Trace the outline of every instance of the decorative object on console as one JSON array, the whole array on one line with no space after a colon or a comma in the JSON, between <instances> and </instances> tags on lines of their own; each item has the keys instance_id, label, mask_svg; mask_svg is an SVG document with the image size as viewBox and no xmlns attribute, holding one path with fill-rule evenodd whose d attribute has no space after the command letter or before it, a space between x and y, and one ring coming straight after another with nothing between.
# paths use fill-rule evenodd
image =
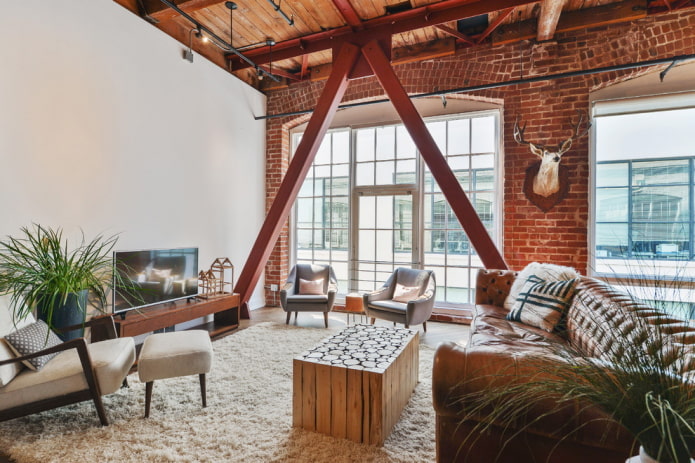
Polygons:
<instances>
[{"instance_id":1,"label":"decorative object on console","mask_svg":"<svg viewBox=\"0 0 695 463\"><path fill-rule=\"evenodd\" d=\"M10 295L10 307L14 321L22 320L35 310L50 328L59 332L61 327L83 324L86 318L88 293L91 297L90 301L98 310L103 311L107 304L107 294L111 288L118 287L127 292L131 285L114 273L110 254L117 241L117 235L106 237L100 234L90 241L86 241L83 232L80 244L71 250L61 228L54 229L34 223L31 227L22 227L20 237L10 236L0 243L0 294ZM58 334L64 340L81 337L83 329Z\"/></svg>"},{"instance_id":2,"label":"decorative object on console","mask_svg":"<svg viewBox=\"0 0 695 463\"><path fill-rule=\"evenodd\" d=\"M560 165L562 155L571 148L573 140L580 138L587 134L592 124L588 120L584 129L580 134L581 128L584 122L585 116L581 111L577 111L579 115L578 122L572 124L572 135L563 142L554 147L526 141L524 135L526 124L520 128L519 123L520 117L516 119L514 126L514 138L517 143L529 145L531 152L540 158L528 168L526 172L523 190L527 198L543 212L547 212L566 197L569 191L569 170L564 166Z\"/></svg>"},{"instance_id":3,"label":"decorative object on console","mask_svg":"<svg viewBox=\"0 0 695 463\"><path fill-rule=\"evenodd\" d=\"M205 271L200 271L199 276L200 286L202 290L198 296L202 298L208 298L228 295L232 293L234 276L234 267L229 258L225 257L215 259L211 265L209 270Z\"/></svg>"}]
</instances>

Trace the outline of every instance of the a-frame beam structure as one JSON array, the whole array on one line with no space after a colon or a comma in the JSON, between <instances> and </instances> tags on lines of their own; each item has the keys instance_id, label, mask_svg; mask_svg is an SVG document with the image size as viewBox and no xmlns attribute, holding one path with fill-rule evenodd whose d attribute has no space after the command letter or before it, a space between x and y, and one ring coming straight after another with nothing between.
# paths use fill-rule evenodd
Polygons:
<instances>
[{"instance_id":1,"label":"a-frame beam structure","mask_svg":"<svg viewBox=\"0 0 695 463\"><path fill-rule=\"evenodd\" d=\"M275 244L303 182L341 101L348 84L348 76L360 56L359 46L346 43L341 47L331 75L328 80L305 132L290 164L257 238L235 286L234 292L239 293L242 305L241 318L249 318L248 302Z\"/></svg>"},{"instance_id":2,"label":"a-frame beam structure","mask_svg":"<svg viewBox=\"0 0 695 463\"><path fill-rule=\"evenodd\" d=\"M486 268L507 269L506 263L488 233L474 208L430 133L424 122L392 68L388 58L376 40L363 47L362 52L370 65L395 108L414 142L452 209L465 231L471 243L476 250Z\"/></svg>"},{"instance_id":3,"label":"a-frame beam structure","mask_svg":"<svg viewBox=\"0 0 695 463\"><path fill-rule=\"evenodd\" d=\"M306 130L292 160L234 289L241 296L242 318L249 318L248 302L265 266L318 149L331 123L346 89L351 71L355 66L360 55L360 48L350 43L343 43L333 69ZM361 49L363 55L391 100L443 193L479 255L486 268L508 269L505 262L466 195L394 72L387 56L377 41L373 40Z\"/></svg>"}]
</instances>

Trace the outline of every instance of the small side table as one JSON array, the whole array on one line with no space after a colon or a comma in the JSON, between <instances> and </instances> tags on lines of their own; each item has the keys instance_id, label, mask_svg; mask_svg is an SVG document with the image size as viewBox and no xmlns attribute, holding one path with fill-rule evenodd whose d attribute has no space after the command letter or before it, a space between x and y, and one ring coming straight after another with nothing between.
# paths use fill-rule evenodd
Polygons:
<instances>
[{"instance_id":1,"label":"small side table","mask_svg":"<svg viewBox=\"0 0 695 463\"><path fill-rule=\"evenodd\" d=\"M347 320L348 326L350 321L350 314L354 315L353 316L353 323L355 320L355 316L360 314L360 317L365 314L363 303L363 296L358 293L348 293L345 298L345 311L347 314Z\"/></svg>"}]
</instances>

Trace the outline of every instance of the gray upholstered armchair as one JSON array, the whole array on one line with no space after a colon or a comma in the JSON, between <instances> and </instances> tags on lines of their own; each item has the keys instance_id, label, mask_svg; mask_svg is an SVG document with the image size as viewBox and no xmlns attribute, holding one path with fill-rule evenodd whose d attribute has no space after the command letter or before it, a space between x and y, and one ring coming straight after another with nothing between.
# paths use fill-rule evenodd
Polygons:
<instances>
[{"instance_id":1,"label":"gray upholstered armchair","mask_svg":"<svg viewBox=\"0 0 695 463\"><path fill-rule=\"evenodd\" d=\"M337 280L331 265L296 264L292 269L285 284L281 290L280 297L282 307L287 313L286 325L290 323L291 313L295 311L295 322L298 312L324 312L324 326L328 327L328 314L332 309L337 291Z\"/></svg>"},{"instance_id":2,"label":"gray upholstered armchair","mask_svg":"<svg viewBox=\"0 0 695 463\"><path fill-rule=\"evenodd\" d=\"M373 292L364 294L364 305L367 316L371 318L372 325L377 318L404 324L407 329L411 325L421 324L426 332L426 322L431 315L434 303L436 288L434 271L405 268L401 267L396 269L380 289Z\"/></svg>"}]
</instances>

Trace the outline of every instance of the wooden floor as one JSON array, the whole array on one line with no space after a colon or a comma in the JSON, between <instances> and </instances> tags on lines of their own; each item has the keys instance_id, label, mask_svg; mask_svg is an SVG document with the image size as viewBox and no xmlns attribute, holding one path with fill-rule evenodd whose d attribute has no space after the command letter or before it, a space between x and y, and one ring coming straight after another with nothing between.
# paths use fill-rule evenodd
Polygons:
<instances>
[{"instance_id":1,"label":"wooden floor","mask_svg":"<svg viewBox=\"0 0 695 463\"><path fill-rule=\"evenodd\" d=\"M422 329L422 325L413 326L410 328L420 330L420 343L435 347L442 342L451 341L465 343L469 337L469 325L428 321L426 334ZM240 330L258 323L268 321L285 324L286 314L280 307L265 307L251 312L251 320L241 320ZM324 327L323 313L304 312L299 314L297 321L292 314L290 324L302 327L313 327L320 328ZM339 328L347 326L347 313L329 312L328 325L332 328ZM350 315L350 324L359 323L368 323L368 318L357 316L353 320L354 315ZM376 320L376 325L393 326L393 323L380 320Z\"/></svg>"},{"instance_id":2,"label":"wooden floor","mask_svg":"<svg viewBox=\"0 0 695 463\"><path fill-rule=\"evenodd\" d=\"M410 327L419 330L420 338L420 343L435 347L442 342L451 341L463 343L467 341L469 333L469 326L465 325L430 321L427 325L427 333L423 332L421 325ZM259 323L268 321L283 324L286 320L286 314L280 307L265 307L251 312L251 320L241 320L239 330L234 331L226 336L232 336L239 331ZM292 316L290 324L302 327L309 327L324 328L323 313L300 313L297 320ZM329 328L341 328L347 326L347 317L346 313L333 312L329 314ZM353 320L354 315L350 315L350 324L359 323L368 323L367 317L357 317ZM0 450L0 463L13 463L10 459ZM377 320L376 325L391 326L393 323Z\"/></svg>"}]
</instances>

